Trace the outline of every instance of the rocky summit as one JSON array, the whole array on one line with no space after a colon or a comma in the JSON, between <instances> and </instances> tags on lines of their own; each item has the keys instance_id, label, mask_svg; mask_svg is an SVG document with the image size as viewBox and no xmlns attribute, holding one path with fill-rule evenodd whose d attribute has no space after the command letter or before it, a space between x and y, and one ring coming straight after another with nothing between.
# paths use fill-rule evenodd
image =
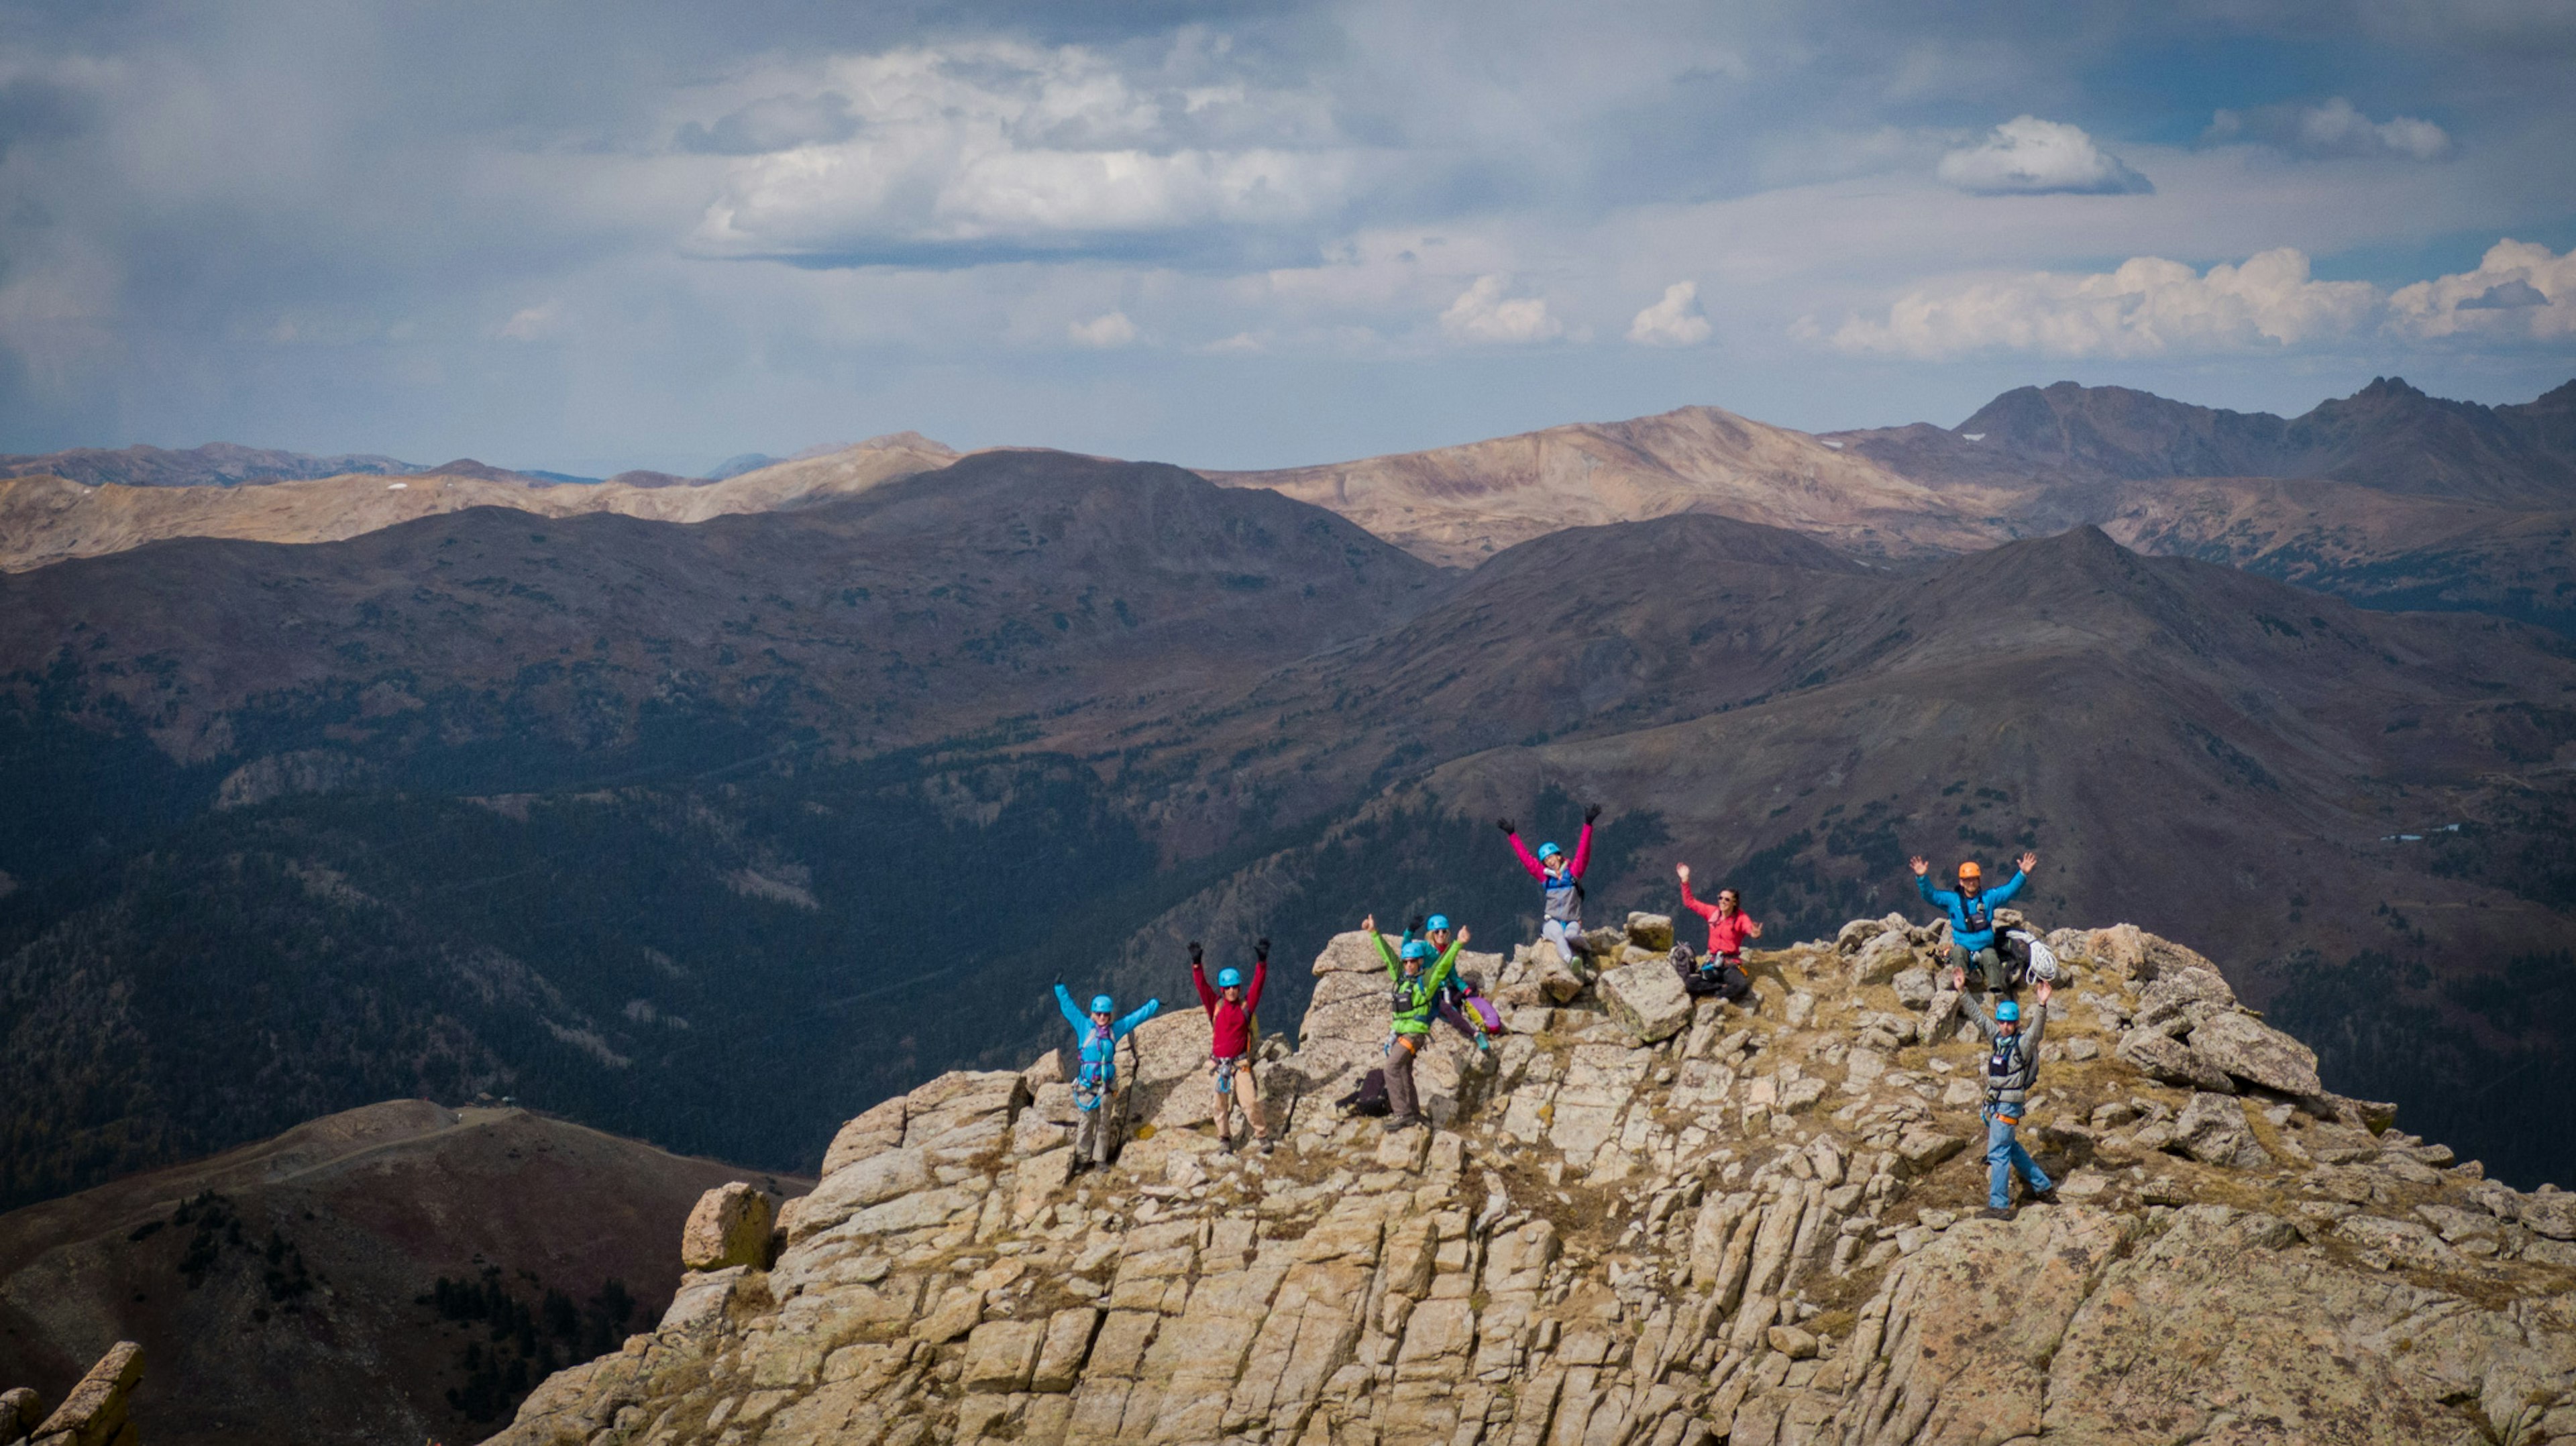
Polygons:
<instances>
[{"instance_id":1,"label":"rocky summit","mask_svg":"<svg viewBox=\"0 0 2576 1446\"><path fill-rule=\"evenodd\" d=\"M1285 1129L1276 1153L1223 1154L1211 1128L1202 1013L1166 1013L1130 1038L1131 1141L1109 1171L1073 1176L1061 1057L1015 1072L949 1073L848 1123L813 1193L787 1202L763 1250L742 1241L766 1214L739 1186L711 1195L688 1239L695 1270L656 1330L541 1384L494 1446L1112 1441L1617 1446L2080 1442L2535 1443L2576 1434L2576 1194L2516 1191L2393 1125L2393 1109L2328 1093L2307 1048L2243 1008L2209 959L2129 925L2048 935L2062 961L2024 1137L2059 1187L2005 1220L1985 1216L1980 1049L1943 972L1944 930L1860 919L1827 940L1748 955L1756 993L1742 1006L1685 998L1667 961L1671 920L1634 914L1571 968L1529 950L1464 958L1506 1013L1490 1054L1441 1025L1418 1071L1437 1129L1393 1132L1335 1107L1378 1054L1385 978L1362 934L1341 935L1315 960L1316 992L1299 1047L1267 1041L1262 1086Z\"/></svg>"}]
</instances>

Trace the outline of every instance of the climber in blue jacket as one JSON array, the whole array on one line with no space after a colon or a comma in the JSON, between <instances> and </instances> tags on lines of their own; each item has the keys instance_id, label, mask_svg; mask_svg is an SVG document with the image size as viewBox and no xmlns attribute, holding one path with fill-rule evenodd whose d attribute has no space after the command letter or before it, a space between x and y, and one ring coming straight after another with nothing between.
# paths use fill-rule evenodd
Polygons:
<instances>
[{"instance_id":1,"label":"climber in blue jacket","mask_svg":"<svg viewBox=\"0 0 2576 1446\"><path fill-rule=\"evenodd\" d=\"M2002 990L2015 986L2009 969L1994 946L1995 928L1993 913L2020 891L2037 862L2036 853L2025 851L2019 859L2016 873L2006 882L1989 891L1982 888L1982 868L1975 861L1962 862L1957 869L1958 890L1935 890L1928 882L1929 865L1920 855L1909 860L1919 893L1926 902L1948 912L1951 938L1949 965L1958 970L1976 969L1983 989Z\"/></svg>"},{"instance_id":2,"label":"climber in blue jacket","mask_svg":"<svg viewBox=\"0 0 2576 1446\"><path fill-rule=\"evenodd\" d=\"M1078 1067L1072 1081L1079 1114L1075 1134L1074 1171L1108 1164L1116 1152L1123 1132L1119 1116L1120 1100L1116 1090L1116 1048L1120 1041L1161 1010L1158 997L1123 1018L1114 1018L1114 1002L1107 993L1094 996L1087 1017L1060 980L1053 985L1060 1011L1079 1034Z\"/></svg>"}]
</instances>

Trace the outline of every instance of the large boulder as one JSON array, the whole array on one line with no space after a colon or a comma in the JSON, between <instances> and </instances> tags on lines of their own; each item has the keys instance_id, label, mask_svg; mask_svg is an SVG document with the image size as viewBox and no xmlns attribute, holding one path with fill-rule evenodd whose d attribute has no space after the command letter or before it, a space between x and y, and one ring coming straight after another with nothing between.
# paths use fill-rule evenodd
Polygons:
<instances>
[{"instance_id":1,"label":"large boulder","mask_svg":"<svg viewBox=\"0 0 2576 1446\"><path fill-rule=\"evenodd\" d=\"M899 1150L869 1157L827 1177L815 1191L799 1200L787 1228L791 1246L837 1226L864 1210L909 1193L928 1189L933 1183L931 1168L923 1150Z\"/></svg>"},{"instance_id":2,"label":"large boulder","mask_svg":"<svg viewBox=\"0 0 2576 1446\"><path fill-rule=\"evenodd\" d=\"M18 1387L0 1393L0 1442L15 1442L30 1434L43 1417L42 1398L32 1387Z\"/></svg>"},{"instance_id":3,"label":"large boulder","mask_svg":"<svg viewBox=\"0 0 2576 1446\"><path fill-rule=\"evenodd\" d=\"M2315 1054L2297 1040L2242 1013L2226 1012L2210 1015L2190 1033L2189 1051L2228 1076L2288 1095L2312 1098L2325 1090L2317 1074Z\"/></svg>"},{"instance_id":4,"label":"large boulder","mask_svg":"<svg viewBox=\"0 0 2576 1446\"><path fill-rule=\"evenodd\" d=\"M1597 984L1600 996L1610 1012L1630 1034L1649 1044L1670 1037L1691 1022L1692 1004L1669 961L1659 958L1622 966L1602 975Z\"/></svg>"},{"instance_id":5,"label":"large boulder","mask_svg":"<svg viewBox=\"0 0 2576 1446\"><path fill-rule=\"evenodd\" d=\"M131 1446L136 1437L129 1419L128 1398L141 1379L143 1369L142 1348L137 1342L118 1342L76 1383L58 1408L35 1427L30 1438L31 1446Z\"/></svg>"},{"instance_id":6,"label":"large boulder","mask_svg":"<svg viewBox=\"0 0 2576 1446\"><path fill-rule=\"evenodd\" d=\"M2116 1057L2160 1082L2188 1085L2212 1093L2233 1093L2234 1086L2225 1072L2198 1055L2180 1041L2155 1029L2134 1029L2122 1036L2115 1049Z\"/></svg>"},{"instance_id":7,"label":"large boulder","mask_svg":"<svg viewBox=\"0 0 2576 1446\"><path fill-rule=\"evenodd\" d=\"M1675 922L1671 915L1631 912L1627 917L1625 929L1627 940L1632 945L1658 953L1668 951L1675 943Z\"/></svg>"},{"instance_id":8,"label":"large boulder","mask_svg":"<svg viewBox=\"0 0 2576 1446\"><path fill-rule=\"evenodd\" d=\"M684 1225L681 1251L683 1267L692 1271L713 1271L736 1265L765 1268L775 1212L770 1196L739 1180L708 1191L700 1198Z\"/></svg>"},{"instance_id":9,"label":"large boulder","mask_svg":"<svg viewBox=\"0 0 2576 1446\"><path fill-rule=\"evenodd\" d=\"M2576 1240L2576 1195L2553 1189L2545 1189L2520 1197L2517 1214L2521 1223L2535 1233L2558 1240Z\"/></svg>"},{"instance_id":10,"label":"large boulder","mask_svg":"<svg viewBox=\"0 0 2576 1446\"><path fill-rule=\"evenodd\" d=\"M1898 972L1890 981L1899 1003L1909 1010L1922 1010L1928 1008L1939 991L1933 972L1929 968L1915 967Z\"/></svg>"},{"instance_id":11,"label":"large boulder","mask_svg":"<svg viewBox=\"0 0 2576 1446\"><path fill-rule=\"evenodd\" d=\"M2197 1091L2174 1125L2170 1148L2179 1149L2199 1162L2239 1170L2263 1169L2275 1163L2272 1156L2262 1147L2249 1126L2241 1101L2233 1096Z\"/></svg>"},{"instance_id":12,"label":"large boulder","mask_svg":"<svg viewBox=\"0 0 2576 1446\"><path fill-rule=\"evenodd\" d=\"M2218 1011L2235 1009L2237 1001L2232 989L2215 970L2199 968L2182 968L2161 973L2142 998L2133 1020L2135 1028L2153 1029L2172 1021L2188 1019L2196 1024Z\"/></svg>"},{"instance_id":13,"label":"large boulder","mask_svg":"<svg viewBox=\"0 0 2576 1446\"><path fill-rule=\"evenodd\" d=\"M827 1150L821 1173L826 1178L866 1157L901 1148L903 1141L907 1102L905 1097L897 1096L872 1107L846 1123L836 1135Z\"/></svg>"},{"instance_id":14,"label":"large boulder","mask_svg":"<svg viewBox=\"0 0 2576 1446\"><path fill-rule=\"evenodd\" d=\"M1900 972L1917 966L1918 960L1906 935L1899 930L1880 933L1863 945L1853 957L1850 972L1851 983L1856 987L1888 983Z\"/></svg>"}]
</instances>

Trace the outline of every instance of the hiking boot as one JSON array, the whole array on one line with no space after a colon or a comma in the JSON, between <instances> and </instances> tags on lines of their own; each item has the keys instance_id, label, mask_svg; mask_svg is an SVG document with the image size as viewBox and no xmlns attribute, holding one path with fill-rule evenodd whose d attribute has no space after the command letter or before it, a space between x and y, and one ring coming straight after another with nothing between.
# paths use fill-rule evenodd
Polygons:
<instances>
[{"instance_id":1,"label":"hiking boot","mask_svg":"<svg viewBox=\"0 0 2576 1446\"><path fill-rule=\"evenodd\" d=\"M1275 1153L1279 1143L1276 1137L1264 1137L1261 1142L1261 1152L1266 1155Z\"/></svg>"},{"instance_id":2,"label":"hiking boot","mask_svg":"<svg viewBox=\"0 0 2576 1446\"><path fill-rule=\"evenodd\" d=\"M1221 1136L1218 1141L1218 1148L1221 1153L1230 1156L1236 1154L1236 1145L1231 1136Z\"/></svg>"},{"instance_id":3,"label":"hiking boot","mask_svg":"<svg viewBox=\"0 0 2576 1446\"><path fill-rule=\"evenodd\" d=\"M1980 1212L1982 1218L2008 1221L2014 1218L2014 1210L2009 1207L1998 1207L1988 1206Z\"/></svg>"},{"instance_id":4,"label":"hiking boot","mask_svg":"<svg viewBox=\"0 0 2576 1446\"><path fill-rule=\"evenodd\" d=\"M2029 1193L2025 1198L2025 1203L2037 1203L2055 1206L2061 1204L2056 1187L2052 1186L2048 1189Z\"/></svg>"},{"instance_id":5,"label":"hiking boot","mask_svg":"<svg viewBox=\"0 0 2576 1446\"><path fill-rule=\"evenodd\" d=\"M1409 1115L1392 1118L1386 1128L1390 1133L1423 1126L1427 1123L1424 1118L1418 1115Z\"/></svg>"}]
</instances>

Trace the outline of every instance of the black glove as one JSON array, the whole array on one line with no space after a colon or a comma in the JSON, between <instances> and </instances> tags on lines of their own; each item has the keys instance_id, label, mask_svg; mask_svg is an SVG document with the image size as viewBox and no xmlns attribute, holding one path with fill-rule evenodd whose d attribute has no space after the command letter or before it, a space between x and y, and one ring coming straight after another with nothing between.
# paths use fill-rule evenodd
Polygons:
<instances>
[{"instance_id":1,"label":"black glove","mask_svg":"<svg viewBox=\"0 0 2576 1446\"><path fill-rule=\"evenodd\" d=\"M1601 805L1594 803L1586 806L1583 815L1584 822L1588 825L1594 822L1602 811Z\"/></svg>"},{"instance_id":2,"label":"black glove","mask_svg":"<svg viewBox=\"0 0 2576 1446\"><path fill-rule=\"evenodd\" d=\"M1517 833L1515 822L1507 818L1499 818L1496 822L1497 827L1508 835Z\"/></svg>"},{"instance_id":3,"label":"black glove","mask_svg":"<svg viewBox=\"0 0 2576 1446\"><path fill-rule=\"evenodd\" d=\"M1407 927L1408 934L1419 935L1423 933L1426 920L1425 916L1415 916L1409 920Z\"/></svg>"},{"instance_id":4,"label":"black glove","mask_svg":"<svg viewBox=\"0 0 2576 1446\"><path fill-rule=\"evenodd\" d=\"M1271 946L1271 942L1266 936L1256 941L1255 957L1257 962L1266 962Z\"/></svg>"},{"instance_id":5,"label":"black glove","mask_svg":"<svg viewBox=\"0 0 2576 1446\"><path fill-rule=\"evenodd\" d=\"M1202 945L1197 941L1191 941L1188 945L1189 954L1194 965L1201 963L1203 954Z\"/></svg>"}]
</instances>

